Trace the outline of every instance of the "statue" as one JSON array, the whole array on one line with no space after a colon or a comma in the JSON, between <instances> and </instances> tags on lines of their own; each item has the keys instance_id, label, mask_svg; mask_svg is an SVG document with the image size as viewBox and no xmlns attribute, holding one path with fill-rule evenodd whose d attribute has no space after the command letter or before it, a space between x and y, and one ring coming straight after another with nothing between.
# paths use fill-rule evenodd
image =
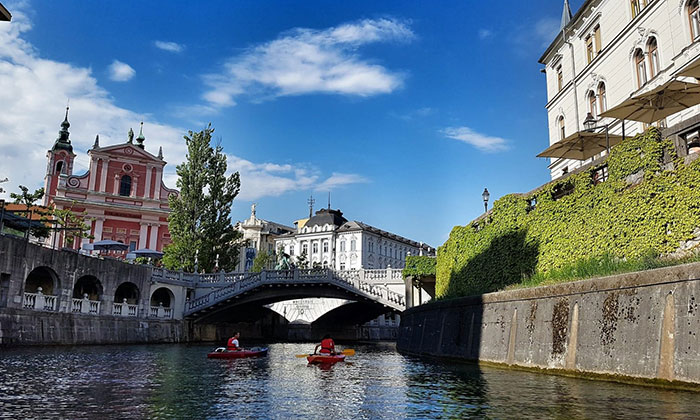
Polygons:
<instances>
[{"instance_id":1,"label":"statue","mask_svg":"<svg viewBox=\"0 0 700 420\"><path fill-rule=\"evenodd\" d=\"M256 211L257 203L253 203L251 206L251 215L252 217L256 217Z\"/></svg>"},{"instance_id":2,"label":"statue","mask_svg":"<svg viewBox=\"0 0 700 420\"><path fill-rule=\"evenodd\" d=\"M288 270L292 269L291 263L290 262L289 255L283 252L280 252L280 256L278 260L278 262L275 268L277 270Z\"/></svg>"},{"instance_id":3,"label":"statue","mask_svg":"<svg viewBox=\"0 0 700 420\"><path fill-rule=\"evenodd\" d=\"M128 143L133 143L134 133L132 128L130 128L128 134Z\"/></svg>"}]
</instances>

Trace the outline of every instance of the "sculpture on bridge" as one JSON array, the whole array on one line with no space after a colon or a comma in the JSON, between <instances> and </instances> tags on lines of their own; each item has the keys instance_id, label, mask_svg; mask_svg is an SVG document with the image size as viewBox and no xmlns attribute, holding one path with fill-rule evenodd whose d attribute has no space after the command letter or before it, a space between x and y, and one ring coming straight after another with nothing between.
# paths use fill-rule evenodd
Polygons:
<instances>
[{"instance_id":1,"label":"sculpture on bridge","mask_svg":"<svg viewBox=\"0 0 700 420\"><path fill-rule=\"evenodd\" d=\"M279 255L278 261L275 267L276 270L288 270L293 269L293 266L290 260L289 255L283 252L280 252Z\"/></svg>"}]
</instances>

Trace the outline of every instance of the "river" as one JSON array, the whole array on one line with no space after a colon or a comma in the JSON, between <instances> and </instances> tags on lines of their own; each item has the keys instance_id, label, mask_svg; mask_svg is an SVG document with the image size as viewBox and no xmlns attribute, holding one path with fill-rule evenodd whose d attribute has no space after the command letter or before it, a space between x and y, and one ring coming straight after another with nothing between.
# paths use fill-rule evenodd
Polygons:
<instances>
[{"instance_id":1,"label":"river","mask_svg":"<svg viewBox=\"0 0 700 420\"><path fill-rule=\"evenodd\" d=\"M700 393L668 390L481 367L471 364L438 364L405 357L397 353L392 345L356 345L356 355L328 369L307 365L306 360L294 356L312 350L313 344L278 344L270 345L269 356L256 359L212 360L205 357L211 345L158 345L55 347L16 349L0 348L0 419L54 418L75 419L159 419L163 418L202 419L252 418L259 419L422 419L445 418L536 419L695 419L700 411Z\"/></svg>"}]
</instances>

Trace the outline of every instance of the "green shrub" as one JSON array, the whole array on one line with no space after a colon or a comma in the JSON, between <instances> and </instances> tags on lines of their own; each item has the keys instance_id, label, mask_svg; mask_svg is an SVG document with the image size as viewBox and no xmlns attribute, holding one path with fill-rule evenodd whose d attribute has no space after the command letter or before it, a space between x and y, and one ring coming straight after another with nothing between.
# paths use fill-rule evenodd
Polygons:
<instances>
[{"instance_id":1,"label":"green shrub","mask_svg":"<svg viewBox=\"0 0 700 420\"><path fill-rule=\"evenodd\" d=\"M448 240L438 249L436 293L438 297L453 297L492 292L567 267L575 267L580 261L585 267L586 261L649 260L648 254L663 255L675 251L682 242L693 238L695 229L700 226L700 159L686 165L677 157L670 140L661 140L659 131L653 128L642 134L628 139L613 148L606 163L609 167L609 179L595 186L592 178L599 167L571 175L565 179L549 183L527 196L514 194L505 196L495 202L488 217L466 226L458 226L453 229ZM670 170L663 170L663 156L668 156L674 167ZM630 175L641 175L642 182L630 184Z\"/></svg>"}]
</instances>

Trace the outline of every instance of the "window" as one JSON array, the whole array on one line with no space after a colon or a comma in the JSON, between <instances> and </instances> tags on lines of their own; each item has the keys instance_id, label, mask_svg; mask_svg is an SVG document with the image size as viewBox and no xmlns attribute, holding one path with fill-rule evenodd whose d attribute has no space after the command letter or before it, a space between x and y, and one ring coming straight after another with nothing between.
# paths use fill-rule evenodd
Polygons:
<instances>
[{"instance_id":1,"label":"window","mask_svg":"<svg viewBox=\"0 0 700 420\"><path fill-rule=\"evenodd\" d=\"M63 166L64 162L62 161L58 161L56 165L56 168L55 173L58 174L62 173Z\"/></svg>"},{"instance_id":2,"label":"window","mask_svg":"<svg viewBox=\"0 0 700 420\"><path fill-rule=\"evenodd\" d=\"M314 241L312 244L312 254L314 254L318 253L318 242Z\"/></svg>"},{"instance_id":3,"label":"window","mask_svg":"<svg viewBox=\"0 0 700 420\"><path fill-rule=\"evenodd\" d=\"M585 40L586 48L586 53L587 63L589 63L594 59L595 55L593 41L593 37L589 35Z\"/></svg>"},{"instance_id":4,"label":"window","mask_svg":"<svg viewBox=\"0 0 700 420\"><path fill-rule=\"evenodd\" d=\"M122 196L129 196L131 192L131 177L128 175L123 175L121 178L119 190L119 195Z\"/></svg>"},{"instance_id":5,"label":"window","mask_svg":"<svg viewBox=\"0 0 700 420\"><path fill-rule=\"evenodd\" d=\"M562 67L563 66L559 65L556 70L557 74L557 82L558 92L562 90L563 88L563 74Z\"/></svg>"},{"instance_id":6,"label":"window","mask_svg":"<svg viewBox=\"0 0 700 420\"><path fill-rule=\"evenodd\" d=\"M329 251L329 245L328 241L323 241L323 251L324 253L328 253Z\"/></svg>"},{"instance_id":7,"label":"window","mask_svg":"<svg viewBox=\"0 0 700 420\"><path fill-rule=\"evenodd\" d=\"M597 118L598 114L597 109L597 99L595 93L596 92L590 91L589 92L587 96L589 105L589 111L594 118Z\"/></svg>"},{"instance_id":8,"label":"window","mask_svg":"<svg viewBox=\"0 0 700 420\"><path fill-rule=\"evenodd\" d=\"M352 239L354 240L351 240L350 245L350 250L352 251L356 251L356 240Z\"/></svg>"},{"instance_id":9,"label":"window","mask_svg":"<svg viewBox=\"0 0 700 420\"><path fill-rule=\"evenodd\" d=\"M652 78L656 76L660 70L658 54L658 47L657 42L655 38L651 38L648 43L647 47L648 49L649 67L650 77Z\"/></svg>"},{"instance_id":10,"label":"window","mask_svg":"<svg viewBox=\"0 0 700 420\"><path fill-rule=\"evenodd\" d=\"M294 245L291 245L289 248L289 254L290 256L294 256L295 254L295 249Z\"/></svg>"},{"instance_id":11,"label":"window","mask_svg":"<svg viewBox=\"0 0 700 420\"><path fill-rule=\"evenodd\" d=\"M691 39L694 41L700 37L700 15L699 0L691 0L688 5L688 12L690 28L691 35Z\"/></svg>"},{"instance_id":12,"label":"window","mask_svg":"<svg viewBox=\"0 0 700 420\"><path fill-rule=\"evenodd\" d=\"M340 250L341 252L345 252L346 250L346 243L344 240L340 242Z\"/></svg>"},{"instance_id":13,"label":"window","mask_svg":"<svg viewBox=\"0 0 700 420\"><path fill-rule=\"evenodd\" d=\"M640 0L630 0L631 2L632 19L633 18L634 18L638 15L641 10L640 4Z\"/></svg>"},{"instance_id":14,"label":"window","mask_svg":"<svg viewBox=\"0 0 700 420\"><path fill-rule=\"evenodd\" d=\"M305 241L302 245L302 255L304 255L308 254L308 243L306 242Z\"/></svg>"},{"instance_id":15,"label":"window","mask_svg":"<svg viewBox=\"0 0 700 420\"><path fill-rule=\"evenodd\" d=\"M593 34L594 39L595 55L597 56L600 52L602 48L601 45L601 36L600 25L597 25L594 29L594 36Z\"/></svg>"},{"instance_id":16,"label":"window","mask_svg":"<svg viewBox=\"0 0 700 420\"><path fill-rule=\"evenodd\" d=\"M605 84L601 82L598 87L598 98L599 104L598 108L601 113L607 111L606 90Z\"/></svg>"},{"instance_id":17,"label":"window","mask_svg":"<svg viewBox=\"0 0 700 420\"><path fill-rule=\"evenodd\" d=\"M593 185L597 185L601 183L606 181L608 178L608 167L609 166L605 165L595 170L592 174L592 179Z\"/></svg>"},{"instance_id":18,"label":"window","mask_svg":"<svg viewBox=\"0 0 700 420\"><path fill-rule=\"evenodd\" d=\"M340 263L340 270L345 270L346 268L345 263Z\"/></svg>"},{"instance_id":19,"label":"window","mask_svg":"<svg viewBox=\"0 0 700 420\"><path fill-rule=\"evenodd\" d=\"M560 142L561 140L565 139L565 130L564 117L562 116L560 116L558 120L558 124L560 139L559 137Z\"/></svg>"},{"instance_id":20,"label":"window","mask_svg":"<svg viewBox=\"0 0 700 420\"><path fill-rule=\"evenodd\" d=\"M645 63L644 54L642 50L638 49L634 55L636 72L638 84L638 87L642 87L647 81L646 65Z\"/></svg>"},{"instance_id":21,"label":"window","mask_svg":"<svg viewBox=\"0 0 700 420\"><path fill-rule=\"evenodd\" d=\"M129 246L129 252L134 252L132 251L136 250L137 242L135 241L130 241Z\"/></svg>"}]
</instances>

